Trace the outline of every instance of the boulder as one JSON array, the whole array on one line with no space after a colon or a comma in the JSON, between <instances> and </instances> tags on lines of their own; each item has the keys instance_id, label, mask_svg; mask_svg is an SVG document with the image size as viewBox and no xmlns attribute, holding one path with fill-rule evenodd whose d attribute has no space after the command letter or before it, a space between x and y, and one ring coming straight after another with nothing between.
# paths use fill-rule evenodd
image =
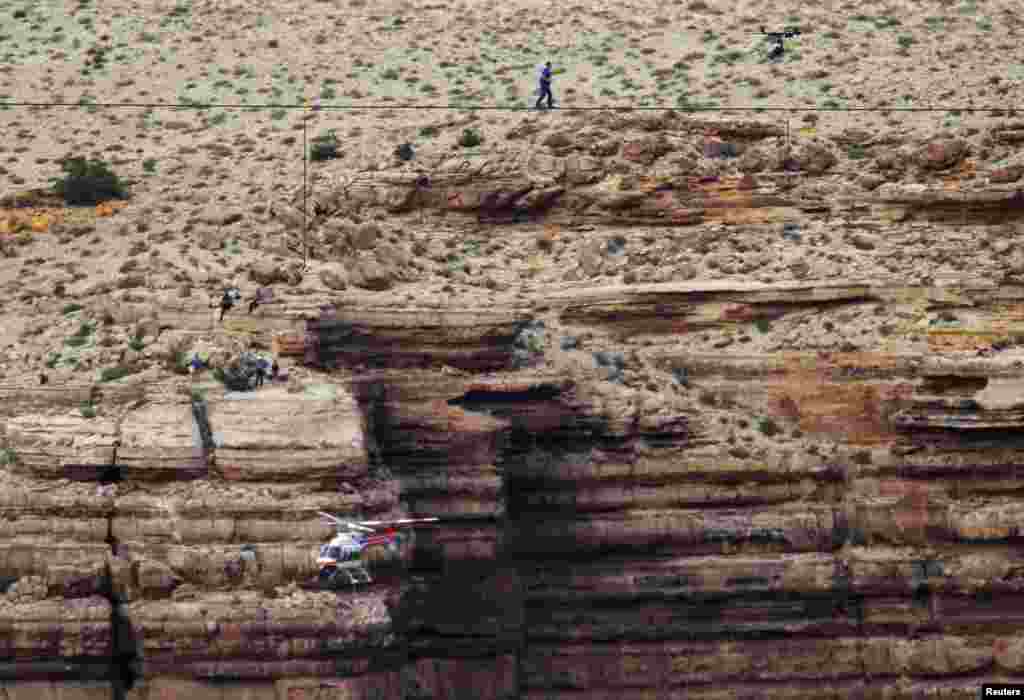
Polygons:
<instances>
[{"instance_id":1,"label":"boulder","mask_svg":"<svg viewBox=\"0 0 1024 700\"><path fill-rule=\"evenodd\" d=\"M797 142L794 147L792 156L799 165L799 169L809 174L819 175L827 171L838 162L838 158L824 141L812 140L813 141Z\"/></svg>"},{"instance_id":2,"label":"boulder","mask_svg":"<svg viewBox=\"0 0 1024 700\"><path fill-rule=\"evenodd\" d=\"M355 226L349 230L349 239L352 246L358 250L369 250L373 248L380 236L380 229L378 225L372 222L366 222Z\"/></svg>"},{"instance_id":3,"label":"boulder","mask_svg":"<svg viewBox=\"0 0 1024 700\"><path fill-rule=\"evenodd\" d=\"M269 285L287 282L289 278L287 271L281 266L270 263L262 263L253 266L249 271L249 275L251 280L262 285Z\"/></svg>"},{"instance_id":4,"label":"boulder","mask_svg":"<svg viewBox=\"0 0 1024 700\"><path fill-rule=\"evenodd\" d=\"M626 160L644 165L650 165L667 153L672 148L664 136L658 135L656 136L648 136L627 142L622 148L621 157Z\"/></svg>"},{"instance_id":5,"label":"boulder","mask_svg":"<svg viewBox=\"0 0 1024 700\"><path fill-rule=\"evenodd\" d=\"M567 132L554 132L544 137L541 144L550 148L561 149L572 145L573 141L572 135Z\"/></svg>"},{"instance_id":6,"label":"boulder","mask_svg":"<svg viewBox=\"0 0 1024 700\"><path fill-rule=\"evenodd\" d=\"M758 144L747 147L737 160L736 164L740 171L748 174L764 172L778 171L782 169L784 157L783 145L773 140L767 143Z\"/></svg>"},{"instance_id":7,"label":"boulder","mask_svg":"<svg viewBox=\"0 0 1024 700\"><path fill-rule=\"evenodd\" d=\"M621 140L616 138L608 138L596 142L591 145L588 150L591 155L599 157L605 157L614 155L618 152L621 145Z\"/></svg>"},{"instance_id":8,"label":"boulder","mask_svg":"<svg viewBox=\"0 0 1024 700\"><path fill-rule=\"evenodd\" d=\"M240 211L231 209L225 209L216 205L208 205L202 209L198 215L199 220L205 224L215 226L224 226L239 222L244 218Z\"/></svg>"},{"instance_id":9,"label":"boulder","mask_svg":"<svg viewBox=\"0 0 1024 700\"><path fill-rule=\"evenodd\" d=\"M385 265L391 265L400 269L409 266L411 262L411 257L408 251L404 248L400 246L388 243L379 245L375 253L379 262Z\"/></svg>"},{"instance_id":10,"label":"boulder","mask_svg":"<svg viewBox=\"0 0 1024 700\"><path fill-rule=\"evenodd\" d=\"M584 155L574 155L568 157L566 161L566 176L569 183L575 185L591 184L599 181L604 178L605 174L602 160Z\"/></svg>"},{"instance_id":11,"label":"boulder","mask_svg":"<svg viewBox=\"0 0 1024 700\"><path fill-rule=\"evenodd\" d=\"M332 264L320 271L319 278L324 285L330 289L337 291L345 290L348 286L348 277L344 267L340 264Z\"/></svg>"},{"instance_id":12,"label":"boulder","mask_svg":"<svg viewBox=\"0 0 1024 700\"><path fill-rule=\"evenodd\" d=\"M915 161L921 167L927 170L939 170L951 167L967 155L968 147L965 141L958 139L944 139L925 144L916 154Z\"/></svg>"},{"instance_id":13,"label":"boulder","mask_svg":"<svg viewBox=\"0 0 1024 700\"><path fill-rule=\"evenodd\" d=\"M1009 183L1018 181L1024 173L1024 166L1018 165L995 169L990 173L989 178L992 183Z\"/></svg>"},{"instance_id":14,"label":"boulder","mask_svg":"<svg viewBox=\"0 0 1024 700\"><path fill-rule=\"evenodd\" d=\"M382 291L390 289L394 284L396 272L390 265L386 265L372 259L361 259L353 265L350 277L352 284L358 287L374 291Z\"/></svg>"},{"instance_id":15,"label":"boulder","mask_svg":"<svg viewBox=\"0 0 1024 700\"><path fill-rule=\"evenodd\" d=\"M416 202L417 192L414 187L393 185L383 189L380 200L382 205L391 213L398 213L410 211Z\"/></svg>"},{"instance_id":16,"label":"boulder","mask_svg":"<svg viewBox=\"0 0 1024 700\"><path fill-rule=\"evenodd\" d=\"M603 266L607 250L607 246L604 240L596 239L585 243L581 249L579 259L580 268L585 276L590 277L599 274Z\"/></svg>"},{"instance_id":17,"label":"boulder","mask_svg":"<svg viewBox=\"0 0 1024 700\"><path fill-rule=\"evenodd\" d=\"M867 251L876 249L876 241L874 237L866 234L857 232L852 234L849 238L850 244L857 249Z\"/></svg>"}]
</instances>

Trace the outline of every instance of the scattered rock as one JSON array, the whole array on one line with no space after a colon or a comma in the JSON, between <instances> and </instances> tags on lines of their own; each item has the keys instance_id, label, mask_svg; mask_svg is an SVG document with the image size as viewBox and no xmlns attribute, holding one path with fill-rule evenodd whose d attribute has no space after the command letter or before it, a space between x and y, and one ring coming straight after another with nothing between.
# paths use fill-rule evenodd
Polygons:
<instances>
[{"instance_id":1,"label":"scattered rock","mask_svg":"<svg viewBox=\"0 0 1024 700\"><path fill-rule=\"evenodd\" d=\"M874 250L876 247L876 243L874 237L868 235L860 232L855 232L849 236L849 241L852 246L860 250Z\"/></svg>"},{"instance_id":2,"label":"scattered rock","mask_svg":"<svg viewBox=\"0 0 1024 700\"><path fill-rule=\"evenodd\" d=\"M584 275L588 277L592 277L600 273L604 265L607 248L605 240L595 239L590 241L585 242L581 248L579 260L580 267Z\"/></svg>"}]
</instances>

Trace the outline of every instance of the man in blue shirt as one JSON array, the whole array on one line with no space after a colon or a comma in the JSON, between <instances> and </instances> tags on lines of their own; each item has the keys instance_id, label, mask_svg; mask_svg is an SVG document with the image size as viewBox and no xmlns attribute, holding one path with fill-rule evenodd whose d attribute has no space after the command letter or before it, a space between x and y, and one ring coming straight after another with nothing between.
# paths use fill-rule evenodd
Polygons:
<instances>
[{"instance_id":1,"label":"man in blue shirt","mask_svg":"<svg viewBox=\"0 0 1024 700\"><path fill-rule=\"evenodd\" d=\"M548 104L549 109L553 108L553 98L551 90L551 76L552 78L551 62L547 61L539 76L539 96L536 105L536 109L541 109L543 100L546 95Z\"/></svg>"}]
</instances>

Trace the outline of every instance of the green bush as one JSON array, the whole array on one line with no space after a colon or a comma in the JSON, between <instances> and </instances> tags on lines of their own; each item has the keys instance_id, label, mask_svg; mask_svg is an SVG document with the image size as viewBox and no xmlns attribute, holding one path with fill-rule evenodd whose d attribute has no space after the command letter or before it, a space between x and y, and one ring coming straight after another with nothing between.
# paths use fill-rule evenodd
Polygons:
<instances>
[{"instance_id":1,"label":"green bush","mask_svg":"<svg viewBox=\"0 0 1024 700\"><path fill-rule=\"evenodd\" d=\"M421 137L427 138L431 138L437 136L440 132L439 128L435 126L427 126L421 128L419 133Z\"/></svg>"},{"instance_id":2,"label":"green bush","mask_svg":"<svg viewBox=\"0 0 1024 700\"><path fill-rule=\"evenodd\" d=\"M0 451L0 465L8 465L15 464L18 458L16 453L13 449L7 448L2 448Z\"/></svg>"},{"instance_id":3,"label":"green bush","mask_svg":"<svg viewBox=\"0 0 1024 700\"><path fill-rule=\"evenodd\" d=\"M758 420L758 430L764 435L768 437L778 434L780 430L776 422L769 417L763 417Z\"/></svg>"},{"instance_id":4,"label":"green bush","mask_svg":"<svg viewBox=\"0 0 1024 700\"><path fill-rule=\"evenodd\" d=\"M62 170L67 174L62 178L49 178L54 181L53 191L70 205L83 204L95 204L111 199L127 199L127 194L123 184L115 174L109 170L109 166L101 160L95 159L87 160L80 157L64 159L61 163Z\"/></svg>"},{"instance_id":5,"label":"green bush","mask_svg":"<svg viewBox=\"0 0 1024 700\"><path fill-rule=\"evenodd\" d=\"M61 357L59 353L51 353L47 359L45 363L46 367L51 369L55 368L57 364Z\"/></svg>"},{"instance_id":6,"label":"green bush","mask_svg":"<svg viewBox=\"0 0 1024 700\"><path fill-rule=\"evenodd\" d=\"M168 370L180 375L189 375L188 366L190 359L186 352L182 350L176 350L168 358Z\"/></svg>"},{"instance_id":7,"label":"green bush","mask_svg":"<svg viewBox=\"0 0 1024 700\"><path fill-rule=\"evenodd\" d=\"M83 307L81 305L74 303L69 303L63 307L62 312L63 315L67 315L73 313L82 309Z\"/></svg>"},{"instance_id":8,"label":"green bush","mask_svg":"<svg viewBox=\"0 0 1024 700\"><path fill-rule=\"evenodd\" d=\"M858 144L853 144L848 147L847 155L851 159L862 159L866 157L865 149L862 145Z\"/></svg>"},{"instance_id":9,"label":"green bush","mask_svg":"<svg viewBox=\"0 0 1024 700\"><path fill-rule=\"evenodd\" d=\"M131 367L123 365L120 365L108 368L105 368L101 371L100 382L108 382L117 380L135 373L136 370Z\"/></svg>"},{"instance_id":10,"label":"green bush","mask_svg":"<svg viewBox=\"0 0 1024 700\"><path fill-rule=\"evenodd\" d=\"M460 146L468 148L477 146L481 144L483 140L479 133L472 129L465 129L460 137L458 142Z\"/></svg>"},{"instance_id":11,"label":"green bush","mask_svg":"<svg viewBox=\"0 0 1024 700\"><path fill-rule=\"evenodd\" d=\"M141 352L145 347L142 341L142 337L134 337L130 339L128 344L131 349L137 352Z\"/></svg>"},{"instance_id":12,"label":"green bush","mask_svg":"<svg viewBox=\"0 0 1024 700\"><path fill-rule=\"evenodd\" d=\"M148 173L152 173L156 171L157 160L154 158L149 158L144 160L142 164L143 170Z\"/></svg>"},{"instance_id":13,"label":"green bush","mask_svg":"<svg viewBox=\"0 0 1024 700\"><path fill-rule=\"evenodd\" d=\"M314 161L321 161L338 158L338 149L339 143L336 135L332 129L328 133L315 137L312 141L312 145L310 149L310 159Z\"/></svg>"},{"instance_id":14,"label":"green bush","mask_svg":"<svg viewBox=\"0 0 1024 700\"><path fill-rule=\"evenodd\" d=\"M83 402L80 407L81 415L85 418L90 419L94 418L97 414L95 407L92 403L88 402Z\"/></svg>"},{"instance_id":15,"label":"green bush","mask_svg":"<svg viewBox=\"0 0 1024 700\"><path fill-rule=\"evenodd\" d=\"M411 161L414 157L414 151L411 144L407 143L403 143L396 148L395 153L397 158L403 161Z\"/></svg>"},{"instance_id":16,"label":"green bush","mask_svg":"<svg viewBox=\"0 0 1024 700\"><path fill-rule=\"evenodd\" d=\"M762 333L768 333L771 328L771 324L769 320L761 318L763 319L757 319L754 324L758 331Z\"/></svg>"},{"instance_id":17,"label":"green bush","mask_svg":"<svg viewBox=\"0 0 1024 700\"><path fill-rule=\"evenodd\" d=\"M86 344L90 335L94 332L94 326L89 323L83 322L76 333L65 340L65 345L72 347L80 347Z\"/></svg>"}]
</instances>

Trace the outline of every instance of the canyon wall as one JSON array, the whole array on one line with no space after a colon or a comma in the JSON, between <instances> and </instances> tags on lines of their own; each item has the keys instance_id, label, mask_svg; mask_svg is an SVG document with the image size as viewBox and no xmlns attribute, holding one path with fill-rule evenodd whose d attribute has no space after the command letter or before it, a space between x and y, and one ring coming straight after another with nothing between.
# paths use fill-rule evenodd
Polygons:
<instances>
[{"instance_id":1,"label":"canyon wall","mask_svg":"<svg viewBox=\"0 0 1024 700\"><path fill-rule=\"evenodd\" d=\"M586 158L556 144L529 172L432 172L428 188L414 172L379 173L374 186L332 192L331 215L441 214L496 236L520 216L538 217L547 246L577 235L587 242L561 281L484 295L406 296L366 259L353 265L355 283L313 293L284 292L251 316L215 324L187 298L115 309L118 316L148 315L160 336L268 348L292 364L287 380L233 393L204 371L194 378L155 367L112 381L38 384L32 376L2 385L0 687L7 698L257 700L776 698L974 698L982 681L1024 681L1024 581L1020 521L1024 290L1013 275L989 280L951 263L967 246L953 237L956 226L1016 228L1024 211L1012 186L964 175L956 193L931 179L842 196L823 184L833 162L821 142L798 143L786 161L770 158L783 134L772 126L723 121L720 133L745 145L741 174L695 176L678 162L672 176L641 172L673 149L654 134L622 143L621 160L634 165L610 185ZM656 225L700 248L731 240L745 265L768 241L833 236L876 256L880 267L900 264L903 240L934 249L926 272L913 276L848 273L820 277L802 256L791 257L786 281L603 279L651 240L641 225ZM314 588L316 548L333 534L318 512L360 519L439 516L444 523L410 532L397 553L369 552L373 585L335 592ZM323 250L353 245L353 228L334 220L316 232ZM963 160L962 152L945 146L921 156L946 169Z\"/></svg>"}]
</instances>

